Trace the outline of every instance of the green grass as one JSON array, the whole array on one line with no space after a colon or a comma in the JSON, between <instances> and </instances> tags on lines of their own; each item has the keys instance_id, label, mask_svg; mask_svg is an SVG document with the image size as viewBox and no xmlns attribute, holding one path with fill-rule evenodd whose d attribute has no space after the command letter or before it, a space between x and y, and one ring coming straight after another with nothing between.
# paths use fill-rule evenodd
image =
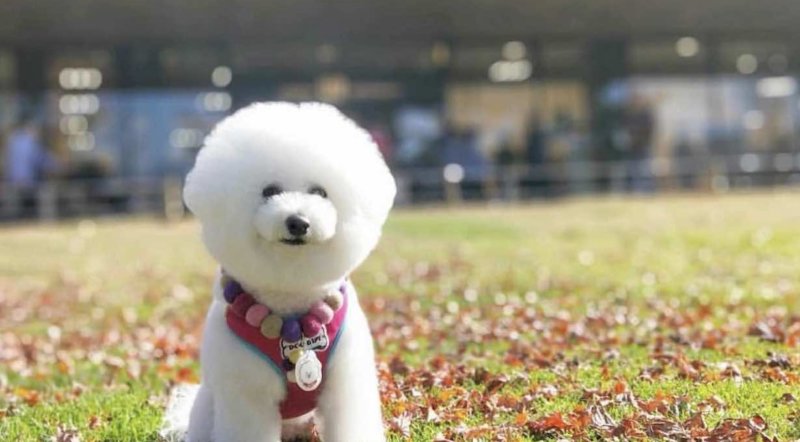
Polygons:
<instances>
[{"instance_id":1,"label":"green grass","mask_svg":"<svg viewBox=\"0 0 800 442\"><path fill-rule=\"evenodd\" d=\"M784 400L787 393L800 398L800 351L789 338L770 343L748 334L753 324L770 317L789 336L800 305L800 195L786 193L725 196L666 197L636 200L578 200L521 207L500 206L401 210L393 213L380 246L353 277L375 332L383 382L384 410L392 441L407 439L392 421L405 413L411 416L410 439L427 441L438 435L467 439L457 428L512 422L523 409L531 422L556 411L566 415L587 404L586 389L606 394L620 381L639 401L665 395L681 400L669 419L684 421L712 396L725 405L705 412L705 423L711 428L723 419L762 416L768 424L767 434L786 440L800 438L797 403ZM149 219L68 222L64 224L5 226L0 235L0 440L49 441L60 427L77 429L82 441L156 441L168 389L177 382L198 381L197 346L215 265L203 250L196 223L167 224ZM461 400L471 392L484 392L485 384L470 377L480 368L512 380L488 397ZM703 363L697 379L684 378L674 363L658 363L658 354L677 355ZM791 365L780 370L785 380L768 380L763 362L777 352ZM616 421L634 413L632 405L612 400L607 411ZM501 398L521 405L489 412L480 403ZM660 366L665 372L653 380L641 377L643 369ZM519 428L511 431L511 439L544 437ZM723 376L725 364L734 364L742 374L734 378ZM450 388L459 393L439 404L433 398ZM408 373L388 368L394 358L407 365ZM427 407L434 407L441 420L425 420ZM431 386L420 380L432 374L444 384Z\"/></svg>"}]
</instances>

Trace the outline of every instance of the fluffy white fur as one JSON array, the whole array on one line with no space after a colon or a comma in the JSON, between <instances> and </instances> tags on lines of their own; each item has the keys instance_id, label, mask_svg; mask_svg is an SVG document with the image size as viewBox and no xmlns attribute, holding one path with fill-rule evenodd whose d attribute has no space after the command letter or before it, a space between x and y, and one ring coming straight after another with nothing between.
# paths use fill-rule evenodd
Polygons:
<instances>
[{"instance_id":1,"label":"fluffy white fur","mask_svg":"<svg viewBox=\"0 0 800 442\"><path fill-rule=\"evenodd\" d=\"M223 269L261 302L282 314L304 312L358 266L375 246L395 196L395 182L369 135L331 106L320 104L267 103L248 106L221 122L207 139L187 180L184 192L185 203L200 220L204 244ZM355 297L351 301L342 336L325 372L325 380L315 414L281 422L278 407L285 395L285 381L229 331L224 319L225 304L218 281L214 285L214 297L207 316L201 352L202 386L187 396L195 398L188 427L188 442L271 442L304 434L312 417L318 423L325 442L368 442L384 440L373 346L366 318ZM310 225L305 245L293 245L280 242L290 236L285 221L292 214L302 215ZM283 193L265 199L261 191L269 185L281 186ZM327 197L308 192L316 185L326 190ZM179 405L174 413L185 412Z\"/></svg>"}]
</instances>

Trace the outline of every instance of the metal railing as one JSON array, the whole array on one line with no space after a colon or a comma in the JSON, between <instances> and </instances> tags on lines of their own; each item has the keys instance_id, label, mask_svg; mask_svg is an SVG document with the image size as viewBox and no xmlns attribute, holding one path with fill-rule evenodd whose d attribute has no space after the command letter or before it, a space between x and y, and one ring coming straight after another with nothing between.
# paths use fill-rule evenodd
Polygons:
<instances>
[{"instance_id":1,"label":"metal railing","mask_svg":"<svg viewBox=\"0 0 800 442\"><path fill-rule=\"evenodd\" d=\"M64 218L149 213L161 214L170 219L183 217L184 208L181 198L182 180L174 177L164 178L117 178L42 182L35 187L25 186L0 185L0 220L38 219L44 221L51 221Z\"/></svg>"},{"instance_id":2,"label":"metal railing","mask_svg":"<svg viewBox=\"0 0 800 442\"><path fill-rule=\"evenodd\" d=\"M711 155L617 161L572 161L534 165L523 164L491 167L476 171L458 166L455 173L448 173L448 167L405 170L394 172L398 182L398 203L441 202L458 203L465 200L493 200L514 201L541 198L549 198L579 194L685 192L709 192L722 193L734 189L795 185L800 184L800 152L769 152L722 155Z\"/></svg>"},{"instance_id":3,"label":"metal railing","mask_svg":"<svg viewBox=\"0 0 800 442\"><path fill-rule=\"evenodd\" d=\"M398 186L397 204L446 203L455 204L471 200L491 200L514 201L582 194L623 193L650 193L680 191L725 192L730 189L794 185L800 184L800 152L770 152L627 161L573 161L535 165L520 164L473 169L456 165L394 170ZM44 182L34 187L20 187L0 183L0 220L36 219L50 221L64 218L148 213L161 215L170 220L184 216L184 206L181 199L182 177L157 177L152 178L117 178Z\"/></svg>"}]
</instances>

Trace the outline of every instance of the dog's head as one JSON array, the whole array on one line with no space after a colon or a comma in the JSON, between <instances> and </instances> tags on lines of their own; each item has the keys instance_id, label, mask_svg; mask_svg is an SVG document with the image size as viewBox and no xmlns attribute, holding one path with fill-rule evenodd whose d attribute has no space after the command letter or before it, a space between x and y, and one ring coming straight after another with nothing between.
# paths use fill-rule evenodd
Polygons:
<instances>
[{"instance_id":1,"label":"dog's head","mask_svg":"<svg viewBox=\"0 0 800 442\"><path fill-rule=\"evenodd\" d=\"M244 108L221 122L207 138L186 181L183 200L200 221L206 246L227 272L247 285L288 291L305 289L334 281L346 275L362 262L377 243L381 229L394 200L395 183L376 146L367 133L333 107L321 104L261 103Z\"/></svg>"}]
</instances>

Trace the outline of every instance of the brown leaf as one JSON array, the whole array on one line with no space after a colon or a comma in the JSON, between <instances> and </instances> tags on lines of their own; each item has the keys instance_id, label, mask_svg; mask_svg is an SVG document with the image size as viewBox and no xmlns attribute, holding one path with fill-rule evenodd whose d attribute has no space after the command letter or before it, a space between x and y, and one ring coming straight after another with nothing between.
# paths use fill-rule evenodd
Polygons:
<instances>
[{"instance_id":1,"label":"brown leaf","mask_svg":"<svg viewBox=\"0 0 800 442\"><path fill-rule=\"evenodd\" d=\"M723 378L735 379L737 380L742 378L741 370L733 363L727 363L729 364L724 364L724 368L721 374Z\"/></svg>"},{"instance_id":2,"label":"brown leaf","mask_svg":"<svg viewBox=\"0 0 800 442\"><path fill-rule=\"evenodd\" d=\"M31 390L20 387L14 390L14 394L25 402L28 406L33 406L37 405L40 401L40 393L35 390Z\"/></svg>"},{"instance_id":3,"label":"brown leaf","mask_svg":"<svg viewBox=\"0 0 800 442\"><path fill-rule=\"evenodd\" d=\"M427 412L426 420L427 422L431 422L438 423L440 420L440 416L430 407L428 407Z\"/></svg>"},{"instance_id":4,"label":"brown leaf","mask_svg":"<svg viewBox=\"0 0 800 442\"><path fill-rule=\"evenodd\" d=\"M408 366L398 356L394 356L388 365L392 374L400 375L403 376L408 374L410 370Z\"/></svg>"},{"instance_id":5,"label":"brown leaf","mask_svg":"<svg viewBox=\"0 0 800 442\"><path fill-rule=\"evenodd\" d=\"M635 419L631 418L624 418L620 423L611 433L614 436L619 437L621 436L629 438L643 438L648 435L644 432L643 432L639 423Z\"/></svg>"},{"instance_id":6,"label":"brown leaf","mask_svg":"<svg viewBox=\"0 0 800 442\"><path fill-rule=\"evenodd\" d=\"M485 392L486 395L492 395L505 385L508 381L508 377L504 375L500 375L491 379L486 385Z\"/></svg>"},{"instance_id":7,"label":"brown leaf","mask_svg":"<svg viewBox=\"0 0 800 442\"><path fill-rule=\"evenodd\" d=\"M695 413L688 419L683 423L683 427L688 429L691 431L695 431L699 429L706 430L706 424L702 412Z\"/></svg>"},{"instance_id":8,"label":"brown leaf","mask_svg":"<svg viewBox=\"0 0 800 442\"><path fill-rule=\"evenodd\" d=\"M188 367L181 367L177 372L174 378L176 382L181 383L198 383L199 379L195 371Z\"/></svg>"},{"instance_id":9,"label":"brown leaf","mask_svg":"<svg viewBox=\"0 0 800 442\"><path fill-rule=\"evenodd\" d=\"M412 419L411 414L403 414L399 416L394 417L389 420L389 428L391 431L399 433L405 437L410 437L410 426Z\"/></svg>"},{"instance_id":10,"label":"brown leaf","mask_svg":"<svg viewBox=\"0 0 800 442\"><path fill-rule=\"evenodd\" d=\"M542 435L553 432L562 432L569 427L569 423L564 418L562 414L558 412L555 412L536 420L528 422L528 428L533 434Z\"/></svg>"},{"instance_id":11,"label":"brown leaf","mask_svg":"<svg viewBox=\"0 0 800 442\"><path fill-rule=\"evenodd\" d=\"M619 395L624 393L628 390L628 386L626 382L622 379L618 379L616 383L614 384L613 389L614 394L615 394Z\"/></svg>"},{"instance_id":12,"label":"brown leaf","mask_svg":"<svg viewBox=\"0 0 800 442\"><path fill-rule=\"evenodd\" d=\"M763 340L771 342L784 342L785 335L777 320L773 318L768 318L757 322L750 327L749 335L758 337Z\"/></svg>"},{"instance_id":13,"label":"brown leaf","mask_svg":"<svg viewBox=\"0 0 800 442\"><path fill-rule=\"evenodd\" d=\"M55 437L55 442L80 442L80 438L77 430L73 428L67 428L59 424L57 427Z\"/></svg>"},{"instance_id":14,"label":"brown leaf","mask_svg":"<svg viewBox=\"0 0 800 442\"><path fill-rule=\"evenodd\" d=\"M689 432L685 430L680 423L665 418L648 416L640 418L646 434L651 437L678 439L685 439L689 437Z\"/></svg>"},{"instance_id":15,"label":"brown leaf","mask_svg":"<svg viewBox=\"0 0 800 442\"><path fill-rule=\"evenodd\" d=\"M589 405L588 412L591 418L591 423L594 427L606 430L613 430L617 425L613 418L608 413L605 408L597 404Z\"/></svg>"},{"instance_id":16,"label":"brown leaf","mask_svg":"<svg viewBox=\"0 0 800 442\"><path fill-rule=\"evenodd\" d=\"M95 415L91 415L87 426L89 429L93 429L97 428L102 424L102 420L99 416Z\"/></svg>"},{"instance_id":17,"label":"brown leaf","mask_svg":"<svg viewBox=\"0 0 800 442\"><path fill-rule=\"evenodd\" d=\"M524 424L528 422L529 418L527 411L523 410L516 415L514 421L515 425L519 426L523 426Z\"/></svg>"}]
</instances>

